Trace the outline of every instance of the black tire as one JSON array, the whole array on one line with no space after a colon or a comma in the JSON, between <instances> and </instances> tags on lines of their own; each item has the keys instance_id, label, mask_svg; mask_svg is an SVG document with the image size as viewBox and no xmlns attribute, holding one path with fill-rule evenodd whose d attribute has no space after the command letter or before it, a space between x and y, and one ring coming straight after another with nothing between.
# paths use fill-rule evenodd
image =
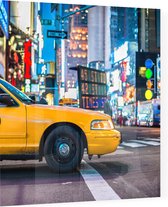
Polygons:
<instances>
[{"instance_id":1,"label":"black tire","mask_svg":"<svg viewBox=\"0 0 168 207\"><path fill-rule=\"evenodd\" d=\"M44 148L44 154L46 161L48 165L53 171L58 173L71 172L78 168L82 159L84 151L84 147L82 139L80 137L78 132L73 128L69 126L63 125L65 126L59 126L54 129L48 136L45 143Z\"/></svg>"}]
</instances>

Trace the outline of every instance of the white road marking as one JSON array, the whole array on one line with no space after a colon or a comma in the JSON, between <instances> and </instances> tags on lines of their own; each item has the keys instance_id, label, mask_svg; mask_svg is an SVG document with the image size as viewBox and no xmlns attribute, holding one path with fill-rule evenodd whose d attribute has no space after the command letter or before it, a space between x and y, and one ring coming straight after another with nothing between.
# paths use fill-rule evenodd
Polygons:
<instances>
[{"instance_id":1,"label":"white road marking","mask_svg":"<svg viewBox=\"0 0 168 207\"><path fill-rule=\"evenodd\" d=\"M135 140L135 142L143 144L155 146L159 146L161 144L158 142L153 141L149 141L147 140L148 141L139 140Z\"/></svg>"},{"instance_id":2,"label":"white road marking","mask_svg":"<svg viewBox=\"0 0 168 207\"><path fill-rule=\"evenodd\" d=\"M130 142L124 142L120 145L123 146L125 146L133 148L143 147L147 146L146 145L138 143Z\"/></svg>"},{"instance_id":3,"label":"white road marking","mask_svg":"<svg viewBox=\"0 0 168 207\"><path fill-rule=\"evenodd\" d=\"M146 147L150 145L151 146L160 146L160 139L154 138L148 138L138 137L138 139L132 140L130 140L126 142L122 142L120 146L121 147L128 147L135 148L142 147Z\"/></svg>"},{"instance_id":4,"label":"white road marking","mask_svg":"<svg viewBox=\"0 0 168 207\"><path fill-rule=\"evenodd\" d=\"M125 148L119 145L117 148L118 149L116 150L121 149Z\"/></svg>"},{"instance_id":5,"label":"white road marking","mask_svg":"<svg viewBox=\"0 0 168 207\"><path fill-rule=\"evenodd\" d=\"M146 137L137 137L138 140L147 140L160 142L160 137L156 138Z\"/></svg>"},{"instance_id":6,"label":"white road marking","mask_svg":"<svg viewBox=\"0 0 168 207\"><path fill-rule=\"evenodd\" d=\"M71 182L64 182L66 183L62 183L62 185L68 185L73 183Z\"/></svg>"},{"instance_id":7,"label":"white road marking","mask_svg":"<svg viewBox=\"0 0 168 207\"><path fill-rule=\"evenodd\" d=\"M160 142L160 138L159 137L157 138L146 138L145 140L151 141Z\"/></svg>"},{"instance_id":8,"label":"white road marking","mask_svg":"<svg viewBox=\"0 0 168 207\"><path fill-rule=\"evenodd\" d=\"M107 200L121 199L119 196L110 186L97 171L83 160L82 161L83 167L81 164L81 167L80 172L85 182L93 196L96 201Z\"/></svg>"},{"instance_id":9,"label":"white road marking","mask_svg":"<svg viewBox=\"0 0 168 207\"><path fill-rule=\"evenodd\" d=\"M121 150L119 149L112 153L105 155L103 156L108 156L111 155L109 156L113 155L111 156L116 155L122 155L129 154L133 154L133 152L131 151L126 150L122 149L124 148L123 146Z\"/></svg>"}]
</instances>

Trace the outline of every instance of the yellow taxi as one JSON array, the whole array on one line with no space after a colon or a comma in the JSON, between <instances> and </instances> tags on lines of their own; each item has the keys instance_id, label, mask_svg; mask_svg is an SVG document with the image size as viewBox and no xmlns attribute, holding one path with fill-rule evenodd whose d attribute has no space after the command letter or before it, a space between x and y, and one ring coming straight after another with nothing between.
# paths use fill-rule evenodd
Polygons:
<instances>
[{"instance_id":1,"label":"yellow taxi","mask_svg":"<svg viewBox=\"0 0 168 207\"><path fill-rule=\"evenodd\" d=\"M26 95L3 79L0 79L0 160L8 159L9 160L19 160L38 159L42 161L44 157L48 165L52 170L59 173L64 172L72 171L78 168L82 159L85 147L89 156L96 155L101 155L114 152L117 148L121 141L121 136L120 132L116 130L110 116L98 112L76 108L57 106L52 106L37 104Z\"/></svg>"}]
</instances>

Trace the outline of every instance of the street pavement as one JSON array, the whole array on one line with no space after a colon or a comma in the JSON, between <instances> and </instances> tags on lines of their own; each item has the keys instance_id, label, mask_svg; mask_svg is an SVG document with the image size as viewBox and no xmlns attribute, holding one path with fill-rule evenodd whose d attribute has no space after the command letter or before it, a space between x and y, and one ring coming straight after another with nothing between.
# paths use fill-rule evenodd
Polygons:
<instances>
[{"instance_id":1,"label":"street pavement","mask_svg":"<svg viewBox=\"0 0 168 207\"><path fill-rule=\"evenodd\" d=\"M0 183L0 206L13 205L40 204L74 202L110 200L116 200L136 198L151 198L160 196L160 147L159 128L155 129L156 128L147 129L141 128L141 135L139 132L137 140L137 128L124 127L118 128L124 136L123 142L115 152L107 155L103 155L99 160L95 155L90 161L85 151L81 165L79 170L73 173L60 174L56 174L50 171L45 161L38 163L40 162L32 160L26 161L2 161L0 164L0 174L1 178ZM146 136L148 130L150 136Z\"/></svg>"}]
</instances>

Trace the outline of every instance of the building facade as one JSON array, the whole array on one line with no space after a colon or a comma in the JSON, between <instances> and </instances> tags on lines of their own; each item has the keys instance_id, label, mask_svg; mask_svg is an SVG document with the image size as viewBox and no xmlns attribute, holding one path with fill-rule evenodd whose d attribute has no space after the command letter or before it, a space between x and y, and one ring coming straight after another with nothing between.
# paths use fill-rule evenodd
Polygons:
<instances>
[{"instance_id":1,"label":"building facade","mask_svg":"<svg viewBox=\"0 0 168 207\"><path fill-rule=\"evenodd\" d=\"M34 80L36 73L36 66L38 59L38 52L39 46L37 36L37 22L38 14L37 16L38 10L38 3L28 2L18 2L13 1L9 2L10 6L9 15L9 37L7 43L7 50L6 48L7 55L6 78L10 83L18 88L24 92L28 94L32 92L32 88L33 84L36 84L36 80ZM26 19L25 16L25 11L26 13Z\"/></svg>"},{"instance_id":2,"label":"building facade","mask_svg":"<svg viewBox=\"0 0 168 207\"><path fill-rule=\"evenodd\" d=\"M0 77L5 78L6 78L6 52L7 44L6 44L9 37L9 33L8 29L9 25L9 3L8 1L4 1L0 0Z\"/></svg>"}]
</instances>

